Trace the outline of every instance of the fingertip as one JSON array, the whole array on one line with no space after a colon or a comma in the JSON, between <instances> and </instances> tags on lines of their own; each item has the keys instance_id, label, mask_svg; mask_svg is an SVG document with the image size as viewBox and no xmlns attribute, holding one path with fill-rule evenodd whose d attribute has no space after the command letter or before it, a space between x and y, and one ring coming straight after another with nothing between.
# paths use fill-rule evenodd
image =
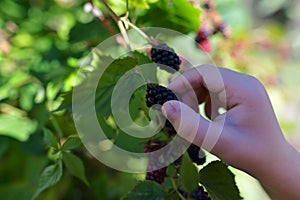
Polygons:
<instances>
[{"instance_id":1,"label":"fingertip","mask_svg":"<svg viewBox=\"0 0 300 200\"><path fill-rule=\"evenodd\" d=\"M165 117L169 119L173 117L172 116L178 112L180 108L179 107L179 103L177 101L173 100L172 100L170 101L169 101L163 104L162 108L162 112Z\"/></svg>"}]
</instances>

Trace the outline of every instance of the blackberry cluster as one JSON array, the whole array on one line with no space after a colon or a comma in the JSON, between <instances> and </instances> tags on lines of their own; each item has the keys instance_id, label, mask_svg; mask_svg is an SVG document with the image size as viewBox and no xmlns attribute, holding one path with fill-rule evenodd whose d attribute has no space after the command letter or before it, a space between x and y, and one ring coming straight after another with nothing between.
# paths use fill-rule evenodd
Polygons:
<instances>
[{"instance_id":1,"label":"blackberry cluster","mask_svg":"<svg viewBox=\"0 0 300 200\"><path fill-rule=\"evenodd\" d=\"M198 186L197 190L195 191L190 195L189 195L181 189L182 188L178 188L178 190L182 195L183 196L186 198L188 198L188 196L190 196L189 200L190 199L195 200L211 200L211 199L208 194L209 193L205 192L203 187L202 186Z\"/></svg>"},{"instance_id":2,"label":"blackberry cluster","mask_svg":"<svg viewBox=\"0 0 300 200\"><path fill-rule=\"evenodd\" d=\"M172 100L178 100L178 99L174 93L169 89L165 87L159 85L155 86L152 84L147 84L146 104L148 108L149 107L150 107L157 104L162 105L166 102ZM170 122L169 125L171 125Z\"/></svg>"},{"instance_id":3,"label":"blackberry cluster","mask_svg":"<svg viewBox=\"0 0 300 200\"><path fill-rule=\"evenodd\" d=\"M160 184L163 183L167 173L166 172L167 168L166 167L156 170L151 170L157 168L156 163L159 162L159 161L154 158L155 159L150 159L147 167L146 180L154 181ZM144 152L147 153L158 150L159 149L163 146L163 143L159 142L154 142L150 141L144 145Z\"/></svg>"},{"instance_id":4,"label":"blackberry cluster","mask_svg":"<svg viewBox=\"0 0 300 200\"><path fill-rule=\"evenodd\" d=\"M193 144L191 144L191 145L187 150L188 154L192 161L198 165L201 165L205 163L206 161L206 159L205 154L201 148Z\"/></svg>"},{"instance_id":5,"label":"blackberry cluster","mask_svg":"<svg viewBox=\"0 0 300 200\"><path fill-rule=\"evenodd\" d=\"M159 67L171 73L175 72L172 70L178 71L181 63L181 61L179 57L175 52L174 49L170 48L168 45L164 44L160 44L158 45L154 45L151 49L150 53L152 61L153 61L158 64Z\"/></svg>"}]
</instances>

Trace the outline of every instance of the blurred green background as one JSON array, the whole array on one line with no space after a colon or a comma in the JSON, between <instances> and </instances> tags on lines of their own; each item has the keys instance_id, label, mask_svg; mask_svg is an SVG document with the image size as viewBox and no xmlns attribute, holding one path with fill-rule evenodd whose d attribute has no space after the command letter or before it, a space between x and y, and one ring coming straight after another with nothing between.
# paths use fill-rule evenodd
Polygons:
<instances>
[{"instance_id":1,"label":"blurred green background","mask_svg":"<svg viewBox=\"0 0 300 200\"><path fill-rule=\"evenodd\" d=\"M43 141L43 130L47 128L59 136L63 140L70 135L77 134L69 112L54 112L61 104L64 94L72 89L79 66L91 49L109 36L119 32L115 25L109 18L101 22L91 14L84 12L83 7L86 2L81 0L57 0L53 1L35 0L0 0L0 198L4 200L29 199L37 186L41 171L49 162L48 153ZM213 49L211 55L215 64L253 75L263 82L269 94L281 126L287 138L294 146L300 150L300 125L299 121L300 101L300 58L299 54L300 50L300 5L291 0L276 0L272 1L260 0L237 1L233 0L216 0L217 9L231 29L232 37L226 41L220 36L211 38ZM90 182L90 187L86 186L68 172L63 174L62 180L56 185L42 193L38 199L119 199L133 187L137 180L142 180L144 176L118 172L104 166L88 154L82 146L72 152L84 161L87 177ZM245 200L269 199L256 181L244 173L235 169L237 183ZM131 1L145 3L136 3L136 8L131 8L133 21L140 27L146 26L155 26L157 19L147 6L152 6L155 1L146 1ZM120 0L115 1L108 1L117 14L124 14L125 2ZM183 26L172 26L168 28L178 27L179 31L185 32L194 37L196 33ZM107 16L106 10L97 3L105 16ZM208 157L212 160L216 158L212 156ZM195 47L190 51L197 51ZM181 22L174 22L175 25Z\"/></svg>"}]
</instances>

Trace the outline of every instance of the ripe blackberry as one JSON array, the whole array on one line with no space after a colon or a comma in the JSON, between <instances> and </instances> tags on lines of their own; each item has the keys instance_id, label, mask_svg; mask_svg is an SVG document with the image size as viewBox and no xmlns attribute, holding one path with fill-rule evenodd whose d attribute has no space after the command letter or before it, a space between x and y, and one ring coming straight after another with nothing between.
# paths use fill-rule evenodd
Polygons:
<instances>
[{"instance_id":1,"label":"ripe blackberry","mask_svg":"<svg viewBox=\"0 0 300 200\"><path fill-rule=\"evenodd\" d=\"M157 104L162 105L166 102L172 100L178 100L178 99L174 93L170 90L169 89L162 86L154 86L154 85L149 83L150 84L147 84L146 104L149 108L150 107ZM163 129L164 132L169 136L175 135L176 133L176 132L170 121L167 120ZM153 107L159 109L161 108Z\"/></svg>"},{"instance_id":2,"label":"ripe blackberry","mask_svg":"<svg viewBox=\"0 0 300 200\"><path fill-rule=\"evenodd\" d=\"M173 162L173 163L175 166L178 173L181 165L182 160L182 156L180 157Z\"/></svg>"},{"instance_id":3,"label":"ripe blackberry","mask_svg":"<svg viewBox=\"0 0 300 200\"><path fill-rule=\"evenodd\" d=\"M203 190L205 189L201 186L197 186L199 187L193 192L191 193L193 194L189 195L187 193L180 188L178 188L178 191L183 197L188 198L188 195L190 198L188 199L197 200L211 200L211 199L208 194L208 193Z\"/></svg>"},{"instance_id":4,"label":"ripe blackberry","mask_svg":"<svg viewBox=\"0 0 300 200\"><path fill-rule=\"evenodd\" d=\"M162 105L166 102L172 100L178 100L178 99L174 93L169 89L165 87L159 85L155 86L154 85L149 83L147 86L146 103L147 107L150 107L157 104Z\"/></svg>"},{"instance_id":5,"label":"ripe blackberry","mask_svg":"<svg viewBox=\"0 0 300 200\"><path fill-rule=\"evenodd\" d=\"M188 154L192 161L198 165L201 165L205 163L206 161L205 153L201 149L201 148L193 144L191 144L191 145L187 150Z\"/></svg>"},{"instance_id":6,"label":"ripe blackberry","mask_svg":"<svg viewBox=\"0 0 300 200\"><path fill-rule=\"evenodd\" d=\"M203 187L201 186L199 186L196 191L194 191L191 195L191 199L198 200L211 200L211 199L208 194L209 193L205 192Z\"/></svg>"},{"instance_id":7,"label":"ripe blackberry","mask_svg":"<svg viewBox=\"0 0 300 200\"><path fill-rule=\"evenodd\" d=\"M167 168L166 167L160 168L162 169L155 170L153 169L157 169L157 162L159 162L158 159L151 157L150 156L148 165L147 167L146 180L154 181L160 184L163 183L166 176L166 172ZM163 143L158 141L154 142L152 141L150 141L146 143L144 147L144 151L145 153L149 153L153 151L155 151L159 149L163 146Z\"/></svg>"},{"instance_id":8,"label":"ripe blackberry","mask_svg":"<svg viewBox=\"0 0 300 200\"><path fill-rule=\"evenodd\" d=\"M160 68L172 73L175 72L172 70L178 71L181 63L181 61L179 57L175 52L174 49L170 48L168 45L164 44L160 44L158 45L153 45L150 52L151 58L155 63L157 63Z\"/></svg>"}]
</instances>

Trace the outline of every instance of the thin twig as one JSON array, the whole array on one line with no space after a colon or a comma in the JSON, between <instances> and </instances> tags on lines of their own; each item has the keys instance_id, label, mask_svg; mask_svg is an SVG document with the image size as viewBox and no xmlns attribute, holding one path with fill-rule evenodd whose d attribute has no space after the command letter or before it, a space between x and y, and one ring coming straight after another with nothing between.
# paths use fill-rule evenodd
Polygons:
<instances>
[{"instance_id":1,"label":"thin twig","mask_svg":"<svg viewBox=\"0 0 300 200\"><path fill-rule=\"evenodd\" d=\"M118 34L117 33L117 32L114 27L113 27L111 23L112 23L110 19L107 19L104 15L102 16L97 16L93 15L96 17L97 17L97 18L106 30L112 35ZM87 0L88 4L89 2L90 4L93 8L94 9L96 8L92 1L91 0Z\"/></svg>"},{"instance_id":2,"label":"thin twig","mask_svg":"<svg viewBox=\"0 0 300 200\"><path fill-rule=\"evenodd\" d=\"M173 178L171 178L171 182L174 189L175 189L179 196L181 200L186 200L184 196L178 191L176 184Z\"/></svg>"},{"instance_id":3,"label":"thin twig","mask_svg":"<svg viewBox=\"0 0 300 200\"><path fill-rule=\"evenodd\" d=\"M125 42L126 46L126 47L128 50L131 56L133 57L132 50L131 48L129 39L125 28L122 20L119 20L117 23L120 30L123 38Z\"/></svg>"},{"instance_id":4,"label":"thin twig","mask_svg":"<svg viewBox=\"0 0 300 200\"><path fill-rule=\"evenodd\" d=\"M118 22L120 19L117 15L106 2L105 0L100 0L109 12L112 18L113 18L116 23L118 23Z\"/></svg>"},{"instance_id":5,"label":"thin twig","mask_svg":"<svg viewBox=\"0 0 300 200\"><path fill-rule=\"evenodd\" d=\"M150 44L151 40L141 29L137 27L128 20L126 20L126 23L131 27L134 29L141 35L142 35Z\"/></svg>"}]
</instances>

